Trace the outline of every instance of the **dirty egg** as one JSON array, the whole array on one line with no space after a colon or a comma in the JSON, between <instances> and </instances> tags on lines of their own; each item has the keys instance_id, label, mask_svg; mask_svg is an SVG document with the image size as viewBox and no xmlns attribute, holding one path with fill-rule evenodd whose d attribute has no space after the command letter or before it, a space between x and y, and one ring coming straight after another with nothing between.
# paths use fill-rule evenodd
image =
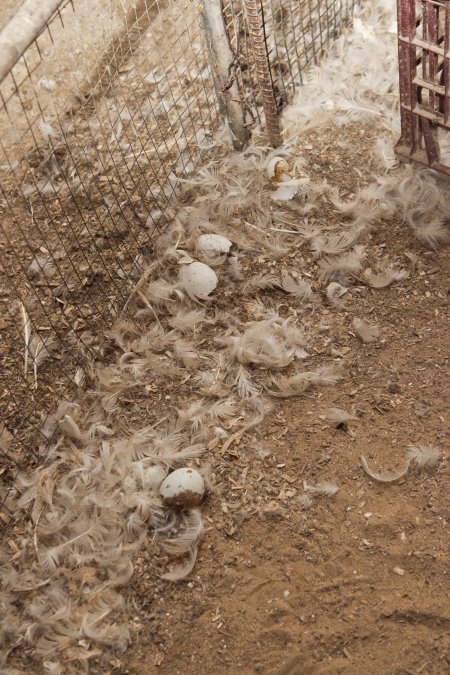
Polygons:
<instances>
[{"instance_id":1,"label":"dirty egg","mask_svg":"<svg viewBox=\"0 0 450 675\"><path fill-rule=\"evenodd\" d=\"M205 491L205 487L203 478L199 472L194 469L188 468L180 468L169 474L161 484L159 491L165 505L172 508L191 508L199 506L203 499Z\"/></svg>"},{"instance_id":2,"label":"dirty egg","mask_svg":"<svg viewBox=\"0 0 450 675\"><path fill-rule=\"evenodd\" d=\"M271 182L280 182L286 179L286 175L289 170L289 163L282 157L276 156L271 158L267 161L266 168L267 176Z\"/></svg>"}]
</instances>

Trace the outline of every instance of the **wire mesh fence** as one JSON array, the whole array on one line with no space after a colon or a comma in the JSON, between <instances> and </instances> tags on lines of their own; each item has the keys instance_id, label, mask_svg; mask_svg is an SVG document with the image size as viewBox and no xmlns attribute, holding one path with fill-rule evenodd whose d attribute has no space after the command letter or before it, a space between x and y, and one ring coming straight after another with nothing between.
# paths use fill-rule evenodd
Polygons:
<instances>
[{"instance_id":1,"label":"wire mesh fence","mask_svg":"<svg viewBox=\"0 0 450 675\"><path fill-rule=\"evenodd\" d=\"M202 12L189 0L67 0L39 3L27 0L20 11L28 6L55 7L0 79L0 292L2 303L0 319L2 371L0 433L0 502L21 468L39 463L58 424L57 406L76 398L78 388L88 387L92 362L103 357L108 345L104 336L152 254L152 238L170 217L170 205L176 198L177 178L195 170L210 154L223 152L229 145L223 142L222 115L231 102L239 105L246 130L265 123L260 77L244 11L244 0L226 1L223 7L223 23L232 59L227 65L227 81L218 81ZM277 114L301 82L305 69L314 62L342 28L355 3L351 0L262 0L256 5ZM1 35L11 37L11 23Z\"/></svg>"},{"instance_id":2,"label":"wire mesh fence","mask_svg":"<svg viewBox=\"0 0 450 675\"><path fill-rule=\"evenodd\" d=\"M302 84L307 68L316 62L344 27L356 4L355 0L260 0L257 3L261 29L264 40L271 81L278 111L291 100L296 88ZM263 111L260 98L254 55L245 19L244 0L226 0L223 4L223 11L226 28L233 49L238 58L235 70L244 107L244 111L249 122L263 122Z\"/></svg>"}]
</instances>

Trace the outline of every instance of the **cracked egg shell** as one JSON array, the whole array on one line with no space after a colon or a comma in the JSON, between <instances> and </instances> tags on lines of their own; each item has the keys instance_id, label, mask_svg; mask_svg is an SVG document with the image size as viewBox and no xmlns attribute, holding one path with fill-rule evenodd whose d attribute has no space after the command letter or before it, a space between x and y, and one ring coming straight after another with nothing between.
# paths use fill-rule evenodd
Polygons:
<instances>
[{"instance_id":1,"label":"cracked egg shell","mask_svg":"<svg viewBox=\"0 0 450 675\"><path fill-rule=\"evenodd\" d=\"M180 468L169 474L160 485L159 493L162 498L164 505L176 509L193 508L200 505L204 497L205 487L203 478L199 472L194 469L188 468Z\"/></svg>"},{"instance_id":2,"label":"cracked egg shell","mask_svg":"<svg viewBox=\"0 0 450 675\"><path fill-rule=\"evenodd\" d=\"M269 159L266 165L266 169L267 175L271 182L278 182L282 181L289 170L289 164L284 158L279 156L276 156Z\"/></svg>"}]
</instances>

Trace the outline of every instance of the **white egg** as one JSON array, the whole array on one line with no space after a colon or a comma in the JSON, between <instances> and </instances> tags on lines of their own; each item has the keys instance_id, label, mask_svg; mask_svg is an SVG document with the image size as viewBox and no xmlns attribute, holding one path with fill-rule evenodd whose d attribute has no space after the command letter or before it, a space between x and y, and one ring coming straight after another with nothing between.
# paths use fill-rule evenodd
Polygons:
<instances>
[{"instance_id":1,"label":"white egg","mask_svg":"<svg viewBox=\"0 0 450 675\"><path fill-rule=\"evenodd\" d=\"M288 172L289 168L289 163L282 157L276 156L271 158L267 161L266 168L267 175L269 179L273 182L278 182L282 180L284 175Z\"/></svg>"},{"instance_id":2,"label":"white egg","mask_svg":"<svg viewBox=\"0 0 450 675\"><path fill-rule=\"evenodd\" d=\"M224 236L216 234L203 234L198 237L197 242L197 249L208 256L213 256L221 254L227 254L232 246L232 242Z\"/></svg>"},{"instance_id":3,"label":"white egg","mask_svg":"<svg viewBox=\"0 0 450 675\"><path fill-rule=\"evenodd\" d=\"M197 261L190 264L181 266L179 274L179 279L187 294L193 299L206 299L217 286L218 280L216 273L207 265Z\"/></svg>"},{"instance_id":4,"label":"white egg","mask_svg":"<svg viewBox=\"0 0 450 675\"><path fill-rule=\"evenodd\" d=\"M192 508L200 505L203 499L205 491L205 487L203 478L199 472L194 469L188 468L180 468L169 474L160 485L159 493L162 498L165 505L174 508Z\"/></svg>"}]
</instances>

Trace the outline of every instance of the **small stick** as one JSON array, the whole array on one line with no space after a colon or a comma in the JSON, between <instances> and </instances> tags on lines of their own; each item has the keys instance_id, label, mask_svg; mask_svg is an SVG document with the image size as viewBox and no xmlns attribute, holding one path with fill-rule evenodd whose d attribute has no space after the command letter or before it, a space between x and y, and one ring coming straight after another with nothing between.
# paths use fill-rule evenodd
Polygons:
<instances>
[{"instance_id":1,"label":"small stick","mask_svg":"<svg viewBox=\"0 0 450 675\"><path fill-rule=\"evenodd\" d=\"M25 377L27 376L28 368L29 349L31 334L30 323L30 319L26 311L24 304L20 301L20 305L23 323L24 341L25 345L24 360L24 373Z\"/></svg>"}]
</instances>

